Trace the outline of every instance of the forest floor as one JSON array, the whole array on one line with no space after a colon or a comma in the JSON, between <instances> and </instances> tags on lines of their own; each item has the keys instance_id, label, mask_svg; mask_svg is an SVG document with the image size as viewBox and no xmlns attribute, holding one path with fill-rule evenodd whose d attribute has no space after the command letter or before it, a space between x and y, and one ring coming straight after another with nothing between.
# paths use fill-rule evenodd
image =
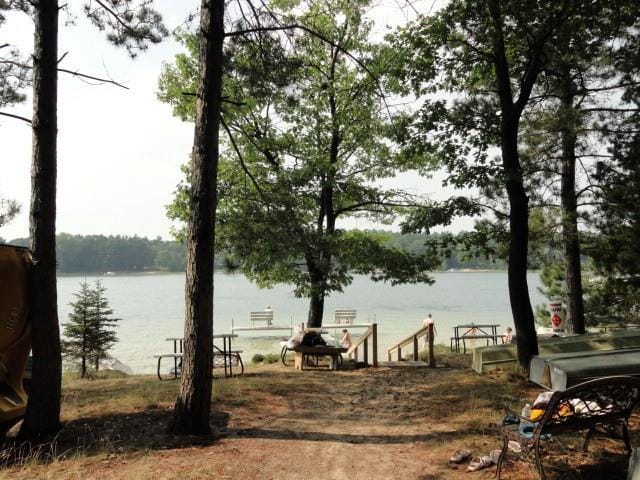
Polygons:
<instances>
[{"instance_id":1,"label":"forest floor","mask_svg":"<svg viewBox=\"0 0 640 480\"><path fill-rule=\"evenodd\" d=\"M250 367L242 377L215 380L212 420L219 437L178 437L165 434L180 382L137 376L88 380L66 380L63 387L63 428L54 444L41 447L37 452L21 455L18 446L4 445L0 478L12 479L221 479L323 479L375 480L382 479L493 479L494 466L478 472L466 472L466 465L450 466L447 460L456 449L470 449L475 457L501 447L501 439L491 425L503 416L496 405L503 396L532 401L540 390L507 371L480 376L468 368L470 356L442 355L439 368L388 367L332 371L296 371L278 364ZM565 471L550 477L568 479L625 479L626 460L620 442L595 438L587 456L579 453L580 437L551 440L546 449L555 453L551 462ZM503 479L537 479L532 465L508 459L503 468ZM631 430L637 433L640 421L633 416Z\"/></svg>"}]
</instances>

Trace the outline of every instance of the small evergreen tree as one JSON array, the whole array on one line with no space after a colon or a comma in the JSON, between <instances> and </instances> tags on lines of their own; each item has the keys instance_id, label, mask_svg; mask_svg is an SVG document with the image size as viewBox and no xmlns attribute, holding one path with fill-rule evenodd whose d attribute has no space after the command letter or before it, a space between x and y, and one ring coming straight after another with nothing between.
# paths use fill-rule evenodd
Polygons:
<instances>
[{"instance_id":1,"label":"small evergreen tree","mask_svg":"<svg viewBox=\"0 0 640 480\"><path fill-rule=\"evenodd\" d=\"M119 319L110 317L114 312L109 306L105 293L107 289L96 279L95 288L91 289L86 281L80 284L80 291L74 294L77 300L70 303L73 309L69 316L69 323L63 323L65 340L61 343L64 356L79 364L81 377L85 377L87 372L87 364L92 363L97 371L99 367L99 361L107 357L107 351L117 342L117 337L113 329Z\"/></svg>"},{"instance_id":2,"label":"small evergreen tree","mask_svg":"<svg viewBox=\"0 0 640 480\"><path fill-rule=\"evenodd\" d=\"M94 328L93 334L91 337L91 358L97 371L99 368L99 361L108 357L107 351L116 343L118 339L114 330L117 323L120 319L112 317L114 311L110 307L105 293L106 289L102 284L100 280L96 280L95 287L92 292L93 298Z\"/></svg>"}]
</instances>

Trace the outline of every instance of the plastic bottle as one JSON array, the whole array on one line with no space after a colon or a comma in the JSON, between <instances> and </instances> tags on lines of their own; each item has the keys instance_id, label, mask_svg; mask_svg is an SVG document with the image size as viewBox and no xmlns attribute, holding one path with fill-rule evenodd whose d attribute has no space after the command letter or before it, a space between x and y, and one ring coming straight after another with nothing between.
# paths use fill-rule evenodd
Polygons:
<instances>
[{"instance_id":1,"label":"plastic bottle","mask_svg":"<svg viewBox=\"0 0 640 480\"><path fill-rule=\"evenodd\" d=\"M530 403L526 403L521 412L521 417L525 418L526 420L527 418L526 423L528 424L532 423L529 420L531 416L531 405ZM523 420L521 420L522 424Z\"/></svg>"}]
</instances>

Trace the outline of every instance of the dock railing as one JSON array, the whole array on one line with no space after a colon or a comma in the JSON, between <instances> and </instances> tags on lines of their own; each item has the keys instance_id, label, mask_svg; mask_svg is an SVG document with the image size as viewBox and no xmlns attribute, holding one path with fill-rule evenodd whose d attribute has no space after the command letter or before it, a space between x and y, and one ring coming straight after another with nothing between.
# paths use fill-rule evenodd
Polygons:
<instances>
[{"instance_id":1,"label":"dock railing","mask_svg":"<svg viewBox=\"0 0 640 480\"><path fill-rule=\"evenodd\" d=\"M397 360L400 361L403 359L402 354L402 349L408 346L412 347L413 352L412 356L414 361L419 361L419 340L424 337L427 337L428 342L429 366L435 366L435 360L433 348L433 342L434 338L433 331L433 324L431 324L418 330L411 335L391 346L387 350L388 361L392 361L393 352L397 352Z\"/></svg>"},{"instance_id":2,"label":"dock railing","mask_svg":"<svg viewBox=\"0 0 640 480\"><path fill-rule=\"evenodd\" d=\"M352 355L355 362L359 362L359 352L362 352L363 360L364 365L376 367L378 366L377 328L377 324L373 323L369 327L355 342L346 353L348 357ZM371 347L372 359L370 364L369 362L369 344L371 341Z\"/></svg>"}]
</instances>

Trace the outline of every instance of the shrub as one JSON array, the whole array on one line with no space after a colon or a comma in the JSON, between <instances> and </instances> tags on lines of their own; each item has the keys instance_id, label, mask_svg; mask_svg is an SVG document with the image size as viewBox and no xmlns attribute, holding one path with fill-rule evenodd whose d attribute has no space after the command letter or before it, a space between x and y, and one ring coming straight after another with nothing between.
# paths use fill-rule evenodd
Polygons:
<instances>
[{"instance_id":1,"label":"shrub","mask_svg":"<svg viewBox=\"0 0 640 480\"><path fill-rule=\"evenodd\" d=\"M252 363L262 363L265 359L264 355L258 353L258 354L253 355L252 359Z\"/></svg>"}]
</instances>

